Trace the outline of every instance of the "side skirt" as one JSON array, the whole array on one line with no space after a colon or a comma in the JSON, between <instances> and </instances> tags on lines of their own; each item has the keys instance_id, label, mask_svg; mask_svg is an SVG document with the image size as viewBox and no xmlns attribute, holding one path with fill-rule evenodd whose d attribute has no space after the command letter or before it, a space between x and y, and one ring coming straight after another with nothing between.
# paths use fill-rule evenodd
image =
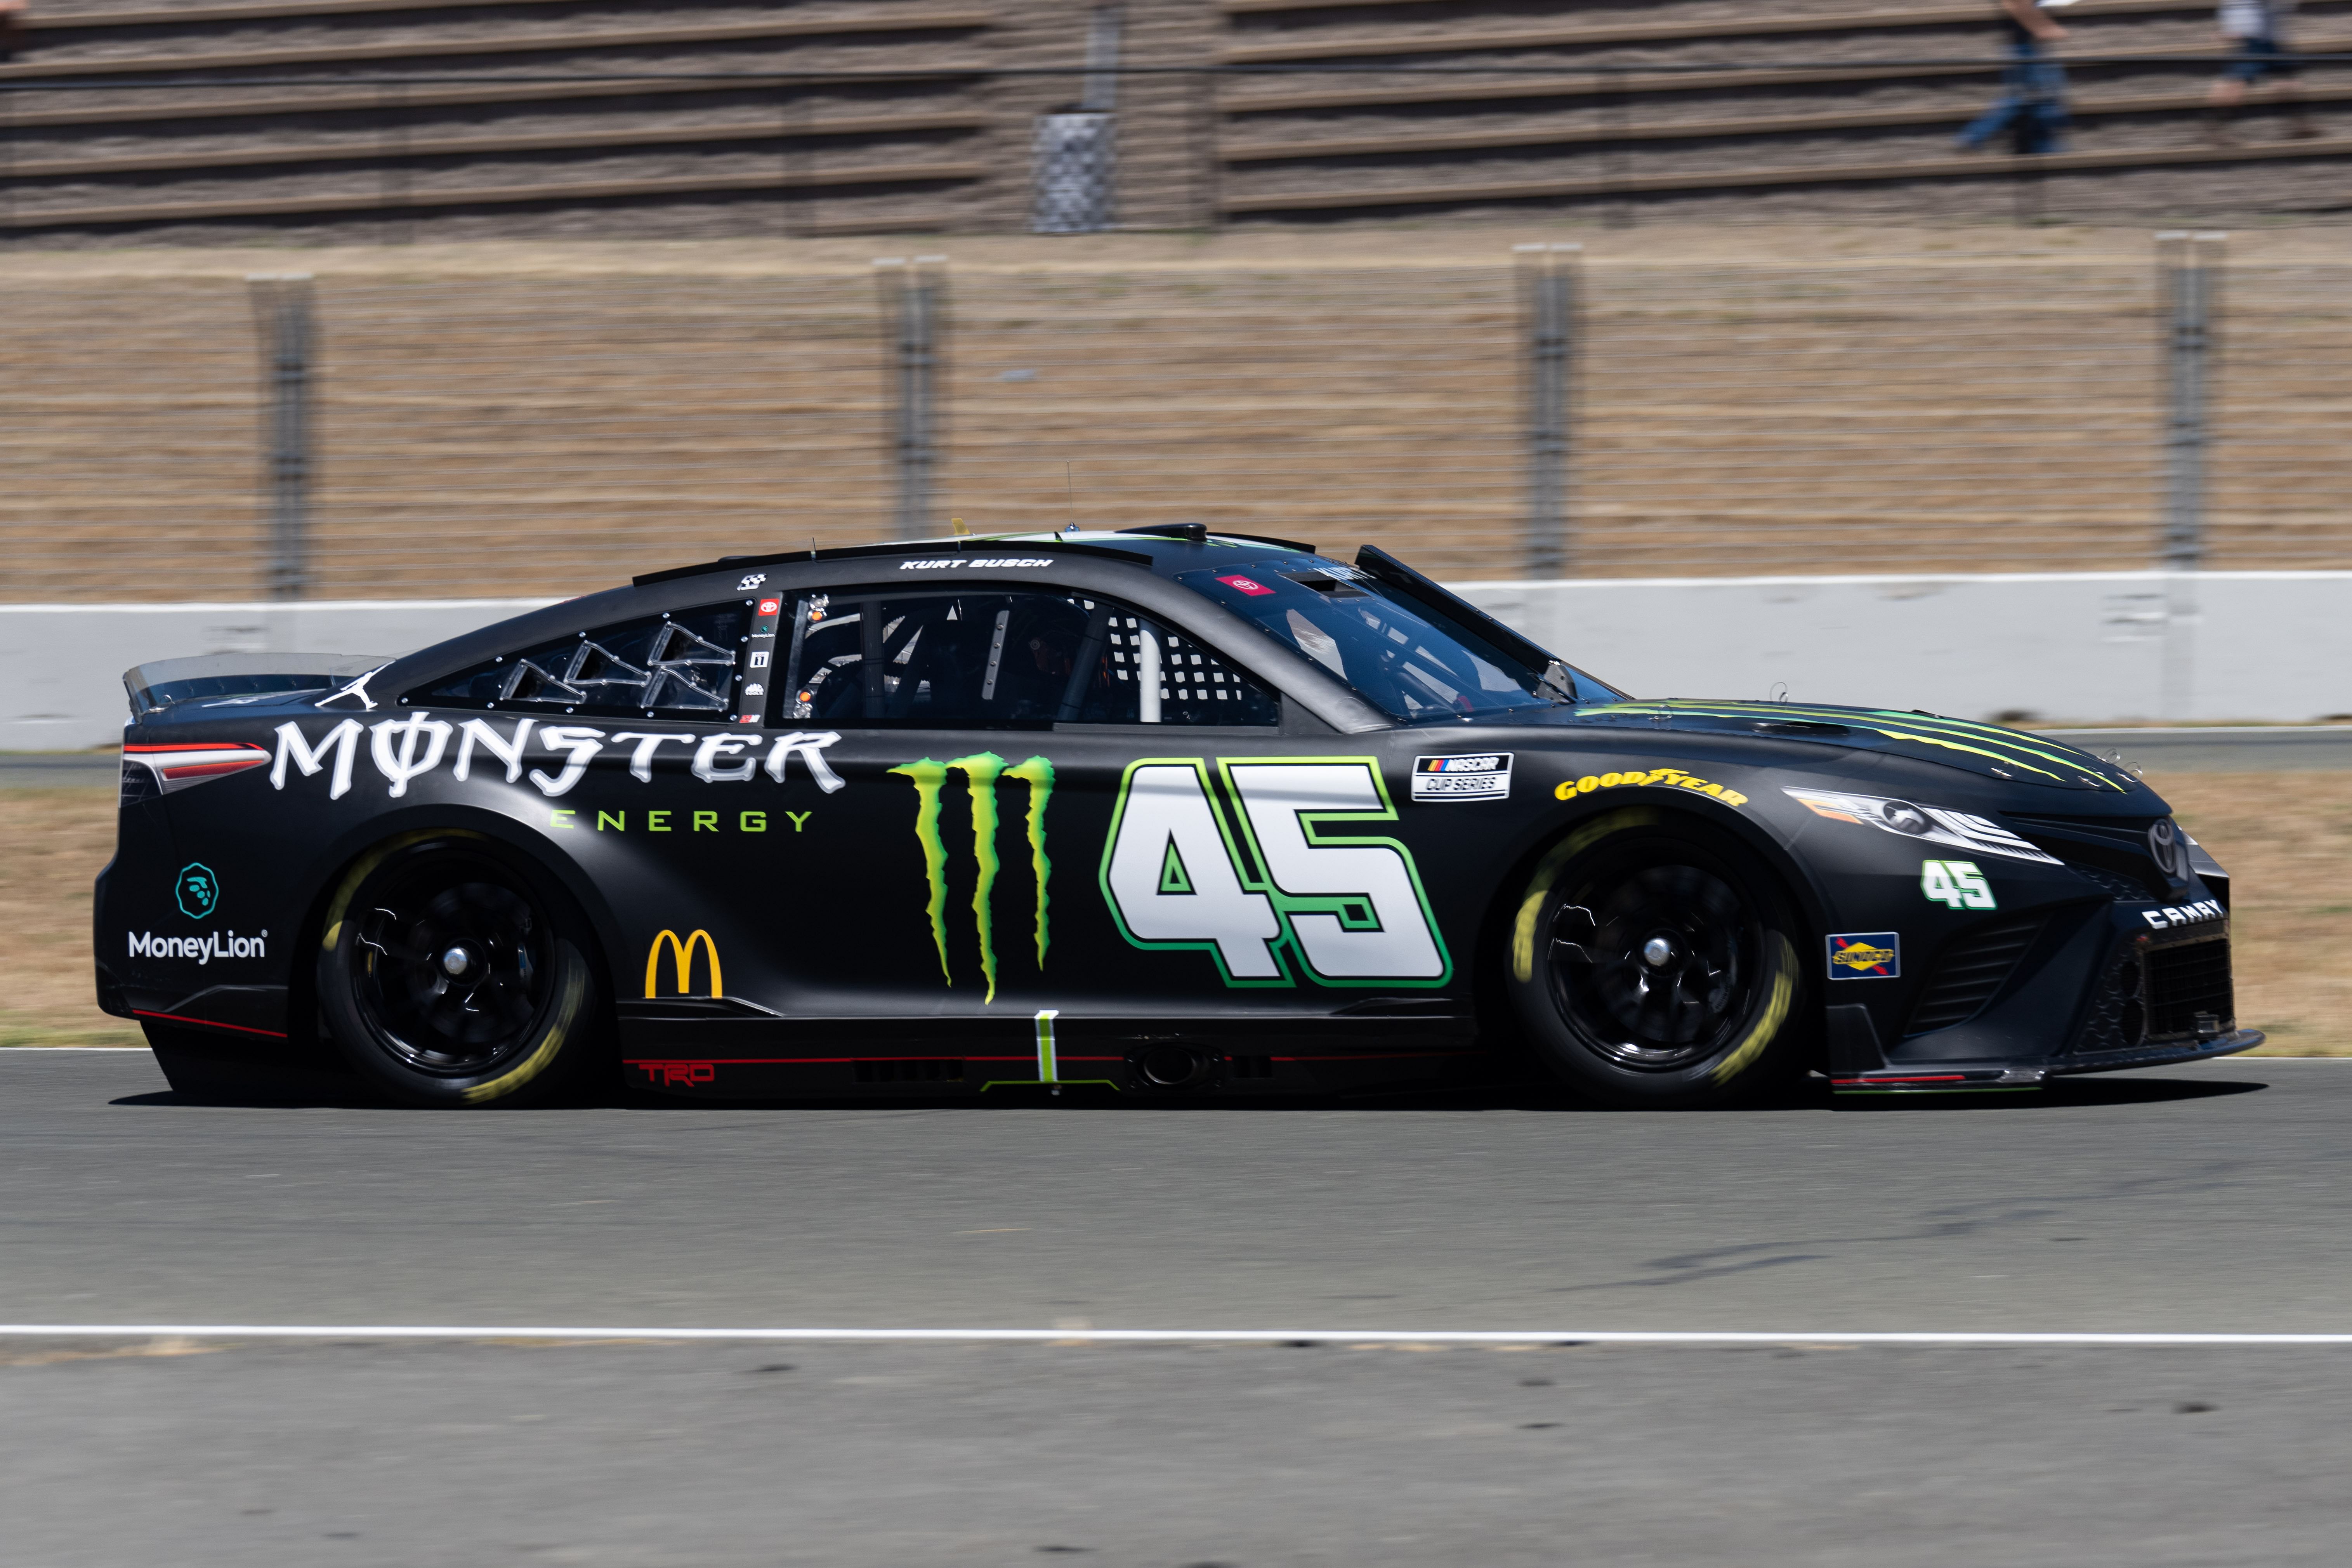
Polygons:
<instances>
[{"instance_id":1,"label":"side skirt","mask_svg":"<svg viewBox=\"0 0 2352 1568\"><path fill-rule=\"evenodd\" d=\"M1486 1058L1469 1017L1184 1021L1076 1017L1050 1009L1028 1016L876 1020L683 1016L623 1005L620 1027L625 1079L636 1088L698 1098L930 1097L1087 1089L1150 1096L1327 1093L1475 1078Z\"/></svg>"}]
</instances>

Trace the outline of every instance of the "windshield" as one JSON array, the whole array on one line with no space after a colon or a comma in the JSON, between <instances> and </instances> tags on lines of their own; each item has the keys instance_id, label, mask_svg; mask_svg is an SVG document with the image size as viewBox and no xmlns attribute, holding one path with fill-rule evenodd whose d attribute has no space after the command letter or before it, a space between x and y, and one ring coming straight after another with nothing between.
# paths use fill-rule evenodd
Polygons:
<instances>
[{"instance_id":1,"label":"windshield","mask_svg":"<svg viewBox=\"0 0 2352 1568\"><path fill-rule=\"evenodd\" d=\"M1435 611L1355 568L1307 557L1293 563L1255 566L1248 573L1207 570L1179 574L1176 580L1242 616L1326 668L1394 718L1410 721L1551 708L1569 699L1557 686L1546 685L1547 669L1533 668L1468 628L1442 621Z\"/></svg>"}]
</instances>

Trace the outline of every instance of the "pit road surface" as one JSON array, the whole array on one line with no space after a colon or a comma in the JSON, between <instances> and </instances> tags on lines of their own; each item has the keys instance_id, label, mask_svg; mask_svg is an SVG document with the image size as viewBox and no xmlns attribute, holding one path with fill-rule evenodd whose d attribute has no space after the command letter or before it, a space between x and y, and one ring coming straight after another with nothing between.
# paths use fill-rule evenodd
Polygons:
<instances>
[{"instance_id":1,"label":"pit road surface","mask_svg":"<svg viewBox=\"0 0 2352 1568\"><path fill-rule=\"evenodd\" d=\"M1328 1335L1301 1346L960 1345L0 1340L0 1500L16 1563L988 1564L1560 1563L2336 1563L2348 1531L2352 1349L1350 1348L1345 1329L2352 1330L2352 1063L2242 1059L2074 1083L2042 1096L1675 1116L1593 1112L1512 1097L1330 1110L609 1109L488 1115L178 1105L143 1055L21 1052L0 1056L0 1320L26 1322L970 1326L1291 1328Z\"/></svg>"}]
</instances>

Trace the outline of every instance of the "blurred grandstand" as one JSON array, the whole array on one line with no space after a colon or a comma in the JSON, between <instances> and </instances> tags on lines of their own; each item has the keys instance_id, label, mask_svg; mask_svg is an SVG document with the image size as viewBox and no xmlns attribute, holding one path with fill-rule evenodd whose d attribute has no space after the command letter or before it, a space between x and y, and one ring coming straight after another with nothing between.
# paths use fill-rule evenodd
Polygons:
<instances>
[{"instance_id":1,"label":"blurred grandstand","mask_svg":"<svg viewBox=\"0 0 2352 1568\"><path fill-rule=\"evenodd\" d=\"M1124 226L1556 211L1701 217L2003 217L2026 196L2039 215L2101 222L2340 212L2352 130L2352 67L2315 64L2305 81L2318 135L2300 140L2257 114L2235 147L2208 146L2194 120L2218 48L2211 0L2088 0L2069 11L2077 130L2068 153L2035 161L1953 152L1951 134L1995 88L2001 64L1989 0L1128 0L1108 37L1087 0L37 0L23 58L0 68L8 155L0 231L67 240L710 236L1019 229L1031 217L1031 152L1038 117L1097 90L1117 100L1116 216ZM2304 0L2301 47L2352 49L2352 0Z\"/></svg>"}]
</instances>

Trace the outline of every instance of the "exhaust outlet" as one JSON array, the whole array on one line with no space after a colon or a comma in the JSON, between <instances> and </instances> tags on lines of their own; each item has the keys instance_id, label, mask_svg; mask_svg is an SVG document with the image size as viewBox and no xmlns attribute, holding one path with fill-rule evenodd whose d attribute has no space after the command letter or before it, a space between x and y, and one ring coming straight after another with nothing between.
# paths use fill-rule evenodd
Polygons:
<instances>
[{"instance_id":1,"label":"exhaust outlet","mask_svg":"<svg viewBox=\"0 0 2352 1568\"><path fill-rule=\"evenodd\" d=\"M1130 1063L1137 1081L1140 1087L1173 1090L1201 1087L1212 1079L1218 1058L1187 1045L1156 1045L1137 1053Z\"/></svg>"}]
</instances>

